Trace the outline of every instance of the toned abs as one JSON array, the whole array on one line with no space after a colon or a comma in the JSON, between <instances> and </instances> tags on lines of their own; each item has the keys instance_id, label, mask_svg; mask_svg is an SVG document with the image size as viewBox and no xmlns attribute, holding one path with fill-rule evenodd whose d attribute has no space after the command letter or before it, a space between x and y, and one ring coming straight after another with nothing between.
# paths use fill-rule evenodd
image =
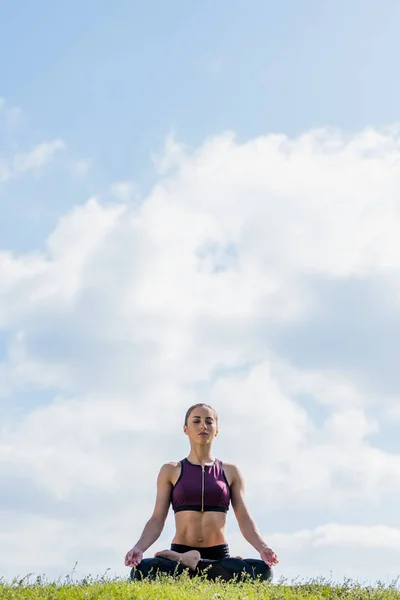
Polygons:
<instances>
[{"instance_id":1,"label":"toned abs","mask_svg":"<svg viewBox=\"0 0 400 600\"><path fill-rule=\"evenodd\" d=\"M175 514L176 533L171 543L180 544L197 547L209 547L227 543L226 536L226 514L222 512L214 512L208 511L204 512L190 511L182 511ZM179 478L181 469L180 462L171 464L171 489L175 485ZM229 465L224 466L225 474L230 486L232 482L232 475L230 472Z\"/></svg>"}]
</instances>

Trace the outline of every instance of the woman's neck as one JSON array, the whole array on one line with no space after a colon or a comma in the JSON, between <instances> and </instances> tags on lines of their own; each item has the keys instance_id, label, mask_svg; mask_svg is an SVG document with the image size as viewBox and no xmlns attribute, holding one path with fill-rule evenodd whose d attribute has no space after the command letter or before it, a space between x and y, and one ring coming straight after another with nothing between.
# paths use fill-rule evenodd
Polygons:
<instances>
[{"instance_id":1,"label":"woman's neck","mask_svg":"<svg viewBox=\"0 0 400 600\"><path fill-rule=\"evenodd\" d=\"M210 449L200 448L194 448L192 447L190 452L187 458L190 463L202 465L204 466L208 464L212 464L215 460L211 454Z\"/></svg>"}]
</instances>

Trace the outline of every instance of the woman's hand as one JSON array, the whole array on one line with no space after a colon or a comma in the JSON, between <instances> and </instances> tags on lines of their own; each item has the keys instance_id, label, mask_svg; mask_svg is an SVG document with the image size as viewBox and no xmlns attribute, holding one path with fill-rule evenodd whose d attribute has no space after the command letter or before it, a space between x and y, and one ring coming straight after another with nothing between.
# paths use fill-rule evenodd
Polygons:
<instances>
[{"instance_id":1,"label":"woman's hand","mask_svg":"<svg viewBox=\"0 0 400 600\"><path fill-rule=\"evenodd\" d=\"M260 550L260 555L262 560L270 567L271 567L279 562L278 558L274 551L270 548L266 546Z\"/></svg>"},{"instance_id":2,"label":"woman's hand","mask_svg":"<svg viewBox=\"0 0 400 600\"><path fill-rule=\"evenodd\" d=\"M136 546L135 546L126 554L125 559L125 566L131 567L135 567L139 565L143 558L143 552Z\"/></svg>"}]
</instances>

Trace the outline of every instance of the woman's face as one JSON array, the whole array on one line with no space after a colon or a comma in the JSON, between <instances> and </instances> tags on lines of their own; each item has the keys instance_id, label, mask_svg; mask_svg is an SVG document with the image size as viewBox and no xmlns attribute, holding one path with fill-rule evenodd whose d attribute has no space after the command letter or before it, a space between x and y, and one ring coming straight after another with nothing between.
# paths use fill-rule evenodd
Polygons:
<instances>
[{"instance_id":1,"label":"woman's face","mask_svg":"<svg viewBox=\"0 0 400 600\"><path fill-rule=\"evenodd\" d=\"M206 407L198 407L193 409L187 420L187 425L184 426L184 431L193 442L203 444L210 443L217 434L218 430L215 413L210 409Z\"/></svg>"}]
</instances>

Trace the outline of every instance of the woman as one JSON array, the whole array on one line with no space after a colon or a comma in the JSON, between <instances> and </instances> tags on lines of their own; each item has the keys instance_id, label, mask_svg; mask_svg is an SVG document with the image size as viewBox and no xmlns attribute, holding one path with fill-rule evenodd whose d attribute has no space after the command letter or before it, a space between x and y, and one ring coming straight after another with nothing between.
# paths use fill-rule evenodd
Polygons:
<instances>
[{"instance_id":1,"label":"woman","mask_svg":"<svg viewBox=\"0 0 400 600\"><path fill-rule=\"evenodd\" d=\"M244 484L242 476L236 465L222 462L212 457L212 443L218 432L218 418L216 412L210 405L201 403L188 408L183 428L190 441L190 452L187 458L180 461L164 464L159 473L157 483L157 496L154 511L137 543L125 556L125 565L132 567L131 574L132 579L154 576L157 571L178 575L187 569L190 576L206 572L208 578L214 580L218 577L226 581L243 572L247 573L253 578L272 579L271 567L279 562L277 556L262 539L255 523L248 512L244 497ZM260 553L261 560L230 557L226 537L226 514L231 503L243 537ZM156 553L153 558L143 559L143 553L161 536L171 501L175 515L176 532L170 548Z\"/></svg>"}]
</instances>

